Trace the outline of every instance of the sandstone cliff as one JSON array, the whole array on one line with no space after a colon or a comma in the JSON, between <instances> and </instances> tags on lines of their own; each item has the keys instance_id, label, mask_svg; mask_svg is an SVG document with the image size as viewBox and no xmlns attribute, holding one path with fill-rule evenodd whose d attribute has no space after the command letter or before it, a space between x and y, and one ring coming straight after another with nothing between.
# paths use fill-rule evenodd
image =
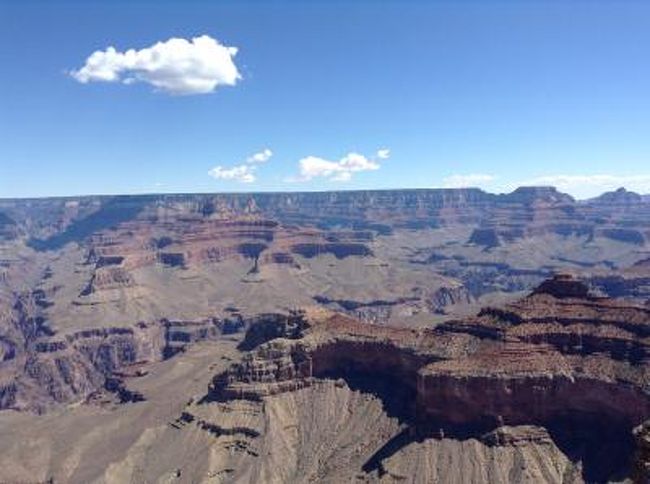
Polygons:
<instances>
[{"instance_id":1,"label":"sandstone cliff","mask_svg":"<svg viewBox=\"0 0 650 484\"><path fill-rule=\"evenodd\" d=\"M614 479L632 471L626 465L634 453L633 428L650 417L649 369L645 363L650 349L650 312L645 308L590 296L586 286L565 275L541 285L532 295L501 310L485 309L480 316L465 321L451 322L432 330L406 330L368 326L339 315L309 311L288 340L284 334L260 344L240 362L215 377L206 401L261 400L315 386L328 379L342 379L348 386L373 393L383 400L386 411L404 425L404 443L376 455L369 468L380 470L400 448L415 439L435 439L443 436L463 439L480 437L493 445L518 445L531 439L551 440L581 465L581 477L587 481ZM549 435L526 431L518 437L499 428L530 426L545 428Z\"/></svg>"}]
</instances>

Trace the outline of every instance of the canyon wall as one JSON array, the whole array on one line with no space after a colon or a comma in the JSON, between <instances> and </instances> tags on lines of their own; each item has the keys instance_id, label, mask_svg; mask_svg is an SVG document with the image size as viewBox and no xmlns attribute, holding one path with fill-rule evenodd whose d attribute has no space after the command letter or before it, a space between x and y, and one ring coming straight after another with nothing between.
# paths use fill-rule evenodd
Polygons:
<instances>
[{"instance_id":1,"label":"canyon wall","mask_svg":"<svg viewBox=\"0 0 650 484\"><path fill-rule=\"evenodd\" d=\"M258 400L316 385L327 379L343 379L350 386L375 393L386 399L399 395L402 403L388 408L421 439L441 435L463 437L483 435L501 427L531 426L546 428L557 442L585 458L584 478L597 480L621 472L634 450L633 429L650 417L650 393L647 360L650 349L650 309L592 295L583 283L563 275L542 285L531 295L500 310L485 309L479 316L463 321L452 321L435 329L411 330L364 325L344 316L317 311L304 314L305 319L289 337L280 333L275 340L258 339L260 344L226 372L216 375L207 398L219 401L235 399ZM611 453L611 459L594 457L604 445ZM599 435L610 440L606 445L599 441ZM567 339L556 338L558 334L572 335ZM581 444L569 438L572 431Z\"/></svg>"}]
</instances>

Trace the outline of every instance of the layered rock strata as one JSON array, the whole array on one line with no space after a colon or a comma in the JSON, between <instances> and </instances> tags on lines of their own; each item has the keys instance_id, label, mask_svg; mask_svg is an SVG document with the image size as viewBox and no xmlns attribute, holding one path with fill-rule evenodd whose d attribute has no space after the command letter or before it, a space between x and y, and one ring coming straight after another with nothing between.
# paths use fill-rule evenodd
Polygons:
<instances>
[{"instance_id":1,"label":"layered rock strata","mask_svg":"<svg viewBox=\"0 0 650 484\"><path fill-rule=\"evenodd\" d=\"M403 396L395 413L419 439L451 434L463 438L482 435L504 426L538 426L548 429L554 439L584 461L583 478L588 479L613 478L621 472L628 472L627 463L633 452L632 429L650 417L650 368L647 364L650 347L650 309L615 300L591 296L584 284L564 274L543 284L528 297L500 309L486 309L477 317L446 323L434 329L411 330L365 325L345 316L314 310L303 314L304 322L295 325L289 339L285 334L258 345L239 362L214 379L207 399L220 400L244 399L257 400L317 384L324 379L342 378L350 384L370 391L374 381L390 382L390 394ZM599 454L597 442L599 434L608 438L609 458Z\"/></svg>"},{"instance_id":2,"label":"layered rock strata","mask_svg":"<svg viewBox=\"0 0 650 484\"><path fill-rule=\"evenodd\" d=\"M1 356L0 367L0 409L26 410L42 413L59 405L93 399L96 392L106 390L117 394L123 400L132 398L122 383L126 376L138 376L145 364L170 358L197 342L216 339L242 331L252 323L259 327L262 320L281 324L291 320L288 316L271 314L245 318L238 316L192 321L174 321L164 319L148 323L142 322L130 327L108 327L84 330L60 336L49 329L42 320L30 316L32 309L24 307L28 302L21 302L16 313L16 330L12 333L6 333L0 337Z\"/></svg>"}]
</instances>

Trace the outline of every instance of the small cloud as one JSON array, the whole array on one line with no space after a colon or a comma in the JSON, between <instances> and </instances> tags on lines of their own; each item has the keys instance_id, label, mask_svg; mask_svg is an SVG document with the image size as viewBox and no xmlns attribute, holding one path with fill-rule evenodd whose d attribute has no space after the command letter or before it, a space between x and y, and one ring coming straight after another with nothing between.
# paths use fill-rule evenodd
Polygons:
<instances>
[{"instance_id":1,"label":"small cloud","mask_svg":"<svg viewBox=\"0 0 650 484\"><path fill-rule=\"evenodd\" d=\"M248 157L245 161L250 164L261 163L265 163L271 158L273 154L271 150L267 148Z\"/></svg>"},{"instance_id":2,"label":"small cloud","mask_svg":"<svg viewBox=\"0 0 650 484\"><path fill-rule=\"evenodd\" d=\"M456 174L444 178L443 183L443 187L448 188L459 188L480 187L491 183L495 180L495 176L487 174L470 174L464 175Z\"/></svg>"},{"instance_id":3,"label":"small cloud","mask_svg":"<svg viewBox=\"0 0 650 484\"><path fill-rule=\"evenodd\" d=\"M217 40L207 35L203 35L189 40L181 38L173 38L139 50L131 49L121 52L112 47L92 53L80 69L71 71L70 75L80 83L99 82L120 82L127 85L137 82L144 82L153 86L158 90L169 94L182 95L204 94L214 92L218 86L233 86L242 78L233 60L239 49L223 45Z\"/></svg>"},{"instance_id":4,"label":"small cloud","mask_svg":"<svg viewBox=\"0 0 650 484\"><path fill-rule=\"evenodd\" d=\"M378 170L381 167L379 159L387 159L390 153L386 148L377 152L377 159L371 159L361 154L352 152L340 159L335 161L313 156L307 156L298 161L300 174L299 177L292 179L292 181L308 181L320 177L329 179L331 181L349 181L352 177L353 173Z\"/></svg>"},{"instance_id":5,"label":"small cloud","mask_svg":"<svg viewBox=\"0 0 650 484\"><path fill-rule=\"evenodd\" d=\"M244 183L251 183L256 180L255 171L255 167L248 165L240 165L229 168L225 168L221 166L217 166L208 171L208 174L215 179L232 180Z\"/></svg>"},{"instance_id":6,"label":"small cloud","mask_svg":"<svg viewBox=\"0 0 650 484\"><path fill-rule=\"evenodd\" d=\"M259 165L267 162L272 157L273 153L269 148L265 149L246 158L244 163L230 167L216 166L208 171L208 175L216 179L237 181L243 183L252 183L256 181L256 172Z\"/></svg>"},{"instance_id":7,"label":"small cloud","mask_svg":"<svg viewBox=\"0 0 650 484\"><path fill-rule=\"evenodd\" d=\"M381 149L377 151L376 156L379 159L388 159L390 155L390 149Z\"/></svg>"}]
</instances>

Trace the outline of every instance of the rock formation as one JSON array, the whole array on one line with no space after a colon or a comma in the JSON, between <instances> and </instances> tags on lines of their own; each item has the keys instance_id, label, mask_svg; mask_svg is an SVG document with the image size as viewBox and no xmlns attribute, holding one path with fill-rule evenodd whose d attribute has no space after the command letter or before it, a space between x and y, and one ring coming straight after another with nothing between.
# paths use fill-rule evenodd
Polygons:
<instances>
[{"instance_id":1,"label":"rock formation","mask_svg":"<svg viewBox=\"0 0 650 484\"><path fill-rule=\"evenodd\" d=\"M522 187L508 194L496 195L473 189L356 191L352 192L162 195L12 200L0 200L0 245L7 249L0 252L0 280L8 280L13 272L23 272L25 263L38 267L77 244L83 252L85 282L77 289L78 305L100 304L124 296L128 299L151 298L146 287L158 292L161 279L146 272L162 268L188 271L187 277L176 273L172 278L194 277L196 272L219 271L220 265L241 264L249 281L315 271L320 279L323 267L319 262L330 258L352 264L360 259L365 266L400 267L404 287L392 288L386 278L389 271L376 271L384 291L343 291L345 295L311 289L312 283L305 284L305 294L293 301L283 300L284 307L318 297L349 301L369 308L356 314L369 321L394 323L408 314L419 323L427 313L443 317L457 306L470 306L483 296L530 290L554 272L570 269L617 269L631 266L634 254L647 257L650 205L638 195L621 190L581 203L551 187ZM337 273L332 281L324 281L321 287L359 286L358 281L344 280ZM440 278L415 276L415 265L426 266ZM372 301L405 301L396 305L371 306ZM420 291L414 302L413 290ZM60 271L53 273L58 282Z\"/></svg>"},{"instance_id":2,"label":"rock formation","mask_svg":"<svg viewBox=\"0 0 650 484\"><path fill-rule=\"evenodd\" d=\"M0 481L109 482L148 481L229 482L597 482L647 479L650 360L650 202L624 189L581 202L551 187L525 187L499 196L476 189L350 191L346 192L63 197L48 199L0 200L0 428Z\"/></svg>"},{"instance_id":3,"label":"rock formation","mask_svg":"<svg viewBox=\"0 0 650 484\"><path fill-rule=\"evenodd\" d=\"M650 481L650 421L646 421L633 430L636 442L636 452L634 460L634 465L632 477L634 482L640 484Z\"/></svg>"},{"instance_id":4,"label":"rock formation","mask_svg":"<svg viewBox=\"0 0 650 484\"><path fill-rule=\"evenodd\" d=\"M286 320L286 316L264 315L246 319L239 316L227 318L196 321L170 321L165 319L148 323L141 322L131 327L107 327L83 330L60 336L46 326L38 316L34 317L33 297L19 300L15 306L14 332L4 334L1 339L0 410L9 409L43 412L53 408L58 404L71 403L93 398L98 391L107 390L119 393L125 391L121 385L121 375L143 364L164 360L184 351L189 345L201 341L219 339L222 335L240 332L250 324L266 318Z\"/></svg>"},{"instance_id":5,"label":"rock formation","mask_svg":"<svg viewBox=\"0 0 650 484\"><path fill-rule=\"evenodd\" d=\"M650 397L648 357L650 349L650 311L646 308L590 295L587 286L567 275L562 275L543 284L529 296L502 309L485 308L478 317L446 323L434 329L414 330L369 326L342 315L315 310L304 314L291 332L272 330L275 339L251 337L259 344L226 372L215 376L207 400L224 401L243 399L256 401L319 384L326 379L340 379L390 400L398 395L398 403L386 404L419 440L443 435L464 438L480 436L491 445L513 445L530 440L551 438L583 465L582 476L586 481L611 479L631 471L626 466L634 451L633 429L650 417ZM498 430L525 426L546 428L551 436L524 430ZM372 388L378 380L388 384L386 395ZM266 330L253 325L248 333L259 334Z\"/></svg>"}]
</instances>

